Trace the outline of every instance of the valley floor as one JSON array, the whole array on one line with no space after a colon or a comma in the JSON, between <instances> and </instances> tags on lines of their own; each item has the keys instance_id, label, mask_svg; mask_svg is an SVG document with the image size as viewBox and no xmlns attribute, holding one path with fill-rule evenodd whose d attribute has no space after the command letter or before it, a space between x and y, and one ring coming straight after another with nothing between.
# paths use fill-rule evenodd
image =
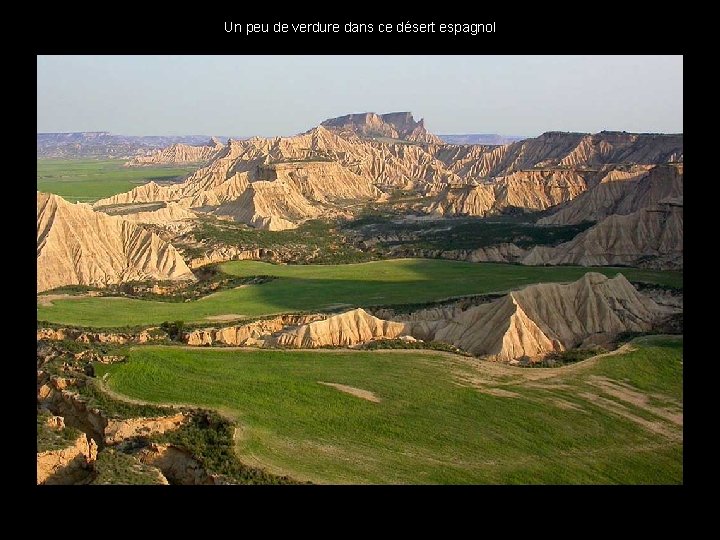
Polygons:
<instances>
[{"instance_id":1,"label":"valley floor","mask_svg":"<svg viewBox=\"0 0 720 540\"><path fill-rule=\"evenodd\" d=\"M246 277L264 275L279 278L262 284L248 285L211 294L198 300L183 302L165 302L124 298L96 297L57 298L49 302L42 296L38 297L37 316L39 321L89 327L118 327L159 324L165 321L208 322L230 315L235 319L302 311L330 310L344 307L410 304L432 302L453 297L504 291L542 282L572 282L591 270L611 277L621 272L629 281L640 281L682 288L682 273L631 268L561 266L557 267L533 267L505 264L423 259L396 259L366 263L343 265L278 265L255 261L235 261L222 264L220 269L228 275Z\"/></svg>"}]
</instances>

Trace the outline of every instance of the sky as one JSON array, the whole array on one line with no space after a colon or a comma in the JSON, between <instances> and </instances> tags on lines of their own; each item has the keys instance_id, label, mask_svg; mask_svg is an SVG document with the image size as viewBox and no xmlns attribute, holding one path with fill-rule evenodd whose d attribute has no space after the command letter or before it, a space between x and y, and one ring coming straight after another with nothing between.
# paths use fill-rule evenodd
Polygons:
<instances>
[{"instance_id":1,"label":"sky","mask_svg":"<svg viewBox=\"0 0 720 540\"><path fill-rule=\"evenodd\" d=\"M678 133L683 131L683 56L441 56L37 56L37 132L105 131L127 135L166 135L281 136L307 131L325 119L350 113L411 111L417 119L424 118L427 130L441 134L484 133L535 136L547 131L597 132L604 130Z\"/></svg>"}]
</instances>

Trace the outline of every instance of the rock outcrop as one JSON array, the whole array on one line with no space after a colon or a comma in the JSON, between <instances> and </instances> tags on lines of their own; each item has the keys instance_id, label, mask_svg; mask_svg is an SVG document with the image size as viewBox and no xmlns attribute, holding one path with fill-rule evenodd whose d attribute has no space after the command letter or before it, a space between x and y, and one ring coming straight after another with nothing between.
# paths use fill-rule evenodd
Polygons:
<instances>
[{"instance_id":1,"label":"rock outcrop","mask_svg":"<svg viewBox=\"0 0 720 540\"><path fill-rule=\"evenodd\" d=\"M232 346L262 346L270 335L292 326L304 325L327 318L327 315L321 314L299 315L288 314L277 317L253 322L241 325L230 326L217 329L213 328L194 330L185 336L186 343L191 346L207 346L217 344Z\"/></svg>"},{"instance_id":2,"label":"rock outcrop","mask_svg":"<svg viewBox=\"0 0 720 540\"><path fill-rule=\"evenodd\" d=\"M123 219L94 211L88 204L70 204L59 196L37 192L37 292L43 291L66 285L80 285L103 286L134 280L184 280L195 281L194 277L175 248L155 234Z\"/></svg>"},{"instance_id":3,"label":"rock outcrop","mask_svg":"<svg viewBox=\"0 0 720 540\"><path fill-rule=\"evenodd\" d=\"M555 351L562 351L583 345L606 344L621 332L641 332L650 330L668 311L640 293L620 274L611 279L601 274L590 272L576 282L565 284L537 284L510 293L494 300L490 297L463 300L451 305L424 309L408 314L394 314L386 309L376 311L392 320L378 318L359 308L289 329L277 330L282 326L243 328L243 333L235 337L236 328L224 329L212 334L208 330L195 332L191 340L194 345L211 344L215 341L268 347L272 346L301 348L336 347L352 347L379 339L395 339L411 336L416 339L447 343L467 352L493 360L510 361L525 357L535 360ZM223 334L223 330L230 330L228 335Z\"/></svg>"},{"instance_id":4,"label":"rock outcrop","mask_svg":"<svg viewBox=\"0 0 720 540\"><path fill-rule=\"evenodd\" d=\"M138 223L154 224L159 225L167 225L173 223L195 220L198 217L196 213L176 203L170 202L164 206L156 210L144 211L135 211L115 213L112 215L120 216L127 221Z\"/></svg>"},{"instance_id":5,"label":"rock outcrop","mask_svg":"<svg viewBox=\"0 0 720 540\"><path fill-rule=\"evenodd\" d=\"M172 484L191 485L214 485L218 483L215 476L208 473L203 467L190 453L172 445L151 443L147 448L140 451L136 456L140 462L160 469L162 473Z\"/></svg>"},{"instance_id":6,"label":"rock outcrop","mask_svg":"<svg viewBox=\"0 0 720 540\"><path fill-rule=\"evenodd\" d=\"M587 266L621 265L646 267L660 269L681 269L683 265L683 206L682 197L665 200L627 215L611 215L589 229L578 235L570 241L554 247L536 246L523 258L523 264L534 265L546 265L573 264Z\"/></svg>"},{"instance_id":7,"label":"rock outcrop","mask_svg":"<svg viewBox=\"0 0 720 540\"><path fill-rule=\"evenodd\" d=\"M109 420L105 428L104 433L105 437L104 442L108 445L118 444L126 439L137 437L147 437L153 435L160 434L177 429L187 422L188 416L182 413L171 416L153 417L148 418L144 417L124 419L122 420Z\"/></svg>"},{"instance_id":8,"label":"rock outcrop","mask_svg":"<svg viewBox=\"0 0 720 540\"><path fill-rule=\"evenodd\" d=\"M302 348L316 348L326 346L352 346L376 339L393 339L405 334L409 334L410 327L406 324L401 322L383 320L368 314L364 309L355 309L344 313L331 316L323 320L302 325L295 329L281 333L272 339L272 343L280 346Z\"/></svg>"},{"instance_id":9,"label":"rock outcrop","mask_svg":"<svg viewBox=\"0 0 720 540\"><path fill-rule=\"evenodd\" d=\"M76 440L67 447L59 450L54 450L37 453L37 484L49 485L54 484L72 484L88 475L87 471L97 458L97 445L94 440L81 433Z\"/></svg>"},{"instance_id":10,"label":"rock outcrop","mask_svg":"<svg viewBox=\"0 0 720 540\"><path fill-rule=\"evenodd\" d=\"M248 250L239 248L234 246L224 246L207 251L202 256L191 259L188 265L192 270L210 264L234 260L261 260L272 255L271 251L261 248Z\"/></svg>"},{"instance_id":11,"label":"rock outcrop","mask_svg":"<svg viewBox=\"0 0 720 540\"><path fill-rule=\"evenodd\" d=\"M461 215L486 216L500 213L505 209L511 207L534 211L543 210L573 199L586 190L586 183L583 176L573 171L552 170L548 171L529 171L515 172L507 176L497 178L491 182L461 187L447 187L442 190L427 208L428 212L444 215Z\"/></svg>"},{"instance_id":12,"label":"rock outcrop","mask_svg":"<svg viewBox=\"0 0 720 540\"><path fill-rule=\"evenodd\" d=\"M141 344L165 339L166 335L164 332L155 332L156 328L146 329L135 334L123 333L101 332L88 332L71 328L47 328L43 327L36 330L36 338L38 341L43 340L58 341L63 340L72 340L82 343L110 343L114 344L137 343Z\"/></svg>"}]
</instances>

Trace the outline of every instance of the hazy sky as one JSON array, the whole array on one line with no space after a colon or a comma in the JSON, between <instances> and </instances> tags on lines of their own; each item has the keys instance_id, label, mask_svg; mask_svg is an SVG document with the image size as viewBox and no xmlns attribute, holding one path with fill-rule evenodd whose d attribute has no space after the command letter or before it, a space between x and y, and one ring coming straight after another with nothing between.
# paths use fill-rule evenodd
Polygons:
<instances>
[{"instance_id":1,"label":"hazy sky","mask_svg":"<svg viewBox=\"0 0 720 540\"><path fill-rule=\"evenodd\" d=\"M496 133L534 136L549 130L596 132L606 129L645 132L683 132L683 56L38 56L37 132L100 131L132 135L199 134L245 136L289 135L308 130L325 119L354 112L412 111L416 119L424 116L428 130L437 133Z\"/></svg>"}]
</instances>

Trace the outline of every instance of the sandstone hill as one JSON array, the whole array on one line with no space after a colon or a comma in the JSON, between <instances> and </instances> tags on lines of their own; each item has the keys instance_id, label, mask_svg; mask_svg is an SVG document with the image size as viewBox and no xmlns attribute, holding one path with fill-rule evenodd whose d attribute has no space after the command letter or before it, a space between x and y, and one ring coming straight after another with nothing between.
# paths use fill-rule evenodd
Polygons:
<instances>
[{"instance_id":1,"label":"sandstone hill","mask_svg":"<svg viewBox=\"0 0 720 540\"><path fill-rule=\"evenodd\" d=\"M418 138L425 127L408 113L381 115L369 113L332 119L305 133L291 137L232 140L215 154L211 161L179 184L160 186L151 182L127 192L96 202L96 206L173 201L186 208L226 217L260 228L276 230L294 228L305 220L321 216L349 215L359 203L378 199L399 188L415 190L420 197L419 210L444 215L492 215L510 207L538 210L569 202L600 183L620 164L652 165L683 160L682 135L635 134L607 132L592 135L553 132L503 146L447 145L432 141L414 144L392 141L393 137ZM365 138L374 129L387 136L380 140Z\"/></svg>"},{"instance_id":2,"label":"sandstone hill","mask_svg":"<svg viewBox=\"0 0 720 540\"><path fill-rule=\"evenodd\" d=\"M175 165L192 163L207 162L213 158L226 146L213 136L209 142L201 146L194 146L181 143L177 143L165 148L156 150L144 155L136 156L124 165L128 167L150 165Z\"/></svg>"},{"instance_id":3,"label":"sandstone hill","mask_svg":"<svg viewBox=\"0 0 720 540\"><path fill-rule=\"evenodd\" d=\"M369 314L364 309L356 309L322 320L299 326L293 330L282 333L274 339L273 343L279 346L293 347L314 348L325 346L350 346L381 338L393 339L409 332L409 326L405 323L379 319Z\"/></svg>"},{"instance_id":4,"label":"sandstone hill","mask_svg":"<svg viewBox=\"0 0 720 540\"><path fill-rule=\"evenodd\" d=\"M596 185L557 209L553 214L538 221L538 225L563 225L576 224L585 221L599 221L613 214L626 215L656 204L664 199L683 196L683 171L684 167L682 163L655 165L632 165L621 168L611 168Z\"/></svg>"},{"instance_id":5,"label":"sandstone hill","mask_svg":"<svg viewBox=\"0 0 720 540\"><path fill-rule=\"evenodd\" d=\"M683 201L681 197L662 200L656 204L626 215L611 215L570 241L555 247L535 246L523 259L523 264L536 265L578 264L587 266L596 265L616 265L639 266L661 269L681 269L683 265Z\"/></svg>"},{"instance_id":6,"label":"sandstone hill","mask_svg":"<svg viewBox=\"0 0 720 540\"><path fill-rule=\"evenodd\" d=\"M194 280L195 278L175 248L154 234L135 224L121 218L94 211L88 204L70 204L59 196L37 192L37 291L41 292L61 286L78 284L82 285L103 286L134 280L154 279L161 280Z\"/></svg>"},{"instance_id":7,"label":"sandstone hill","mask_svg":"<svg viewBox=\"0 0 720 540\"><path fill-rule=\"evenodd\" d=\"M439 327L434 334L434 340L445 342L472 353L507 362L521 357L538 358L550 352L566 350L584 344L606 342L622 331L650 331L654 321L662 314L662 309L651 300L641 295L621 274L611 279L597 273L589 272L576 282L565 284L548 283L529 286L519 291L515 291L496 301L472 307Z\"/></svg>"}]
</instances>

